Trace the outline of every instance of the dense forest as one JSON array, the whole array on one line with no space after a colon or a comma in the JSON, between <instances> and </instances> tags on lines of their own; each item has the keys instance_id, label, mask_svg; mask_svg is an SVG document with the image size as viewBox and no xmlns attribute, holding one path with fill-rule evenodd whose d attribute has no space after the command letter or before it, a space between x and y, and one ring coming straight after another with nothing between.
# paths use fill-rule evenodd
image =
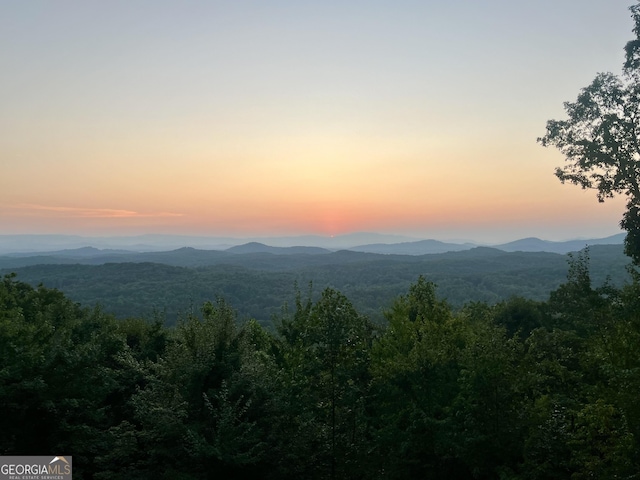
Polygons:
<instances>
[{"instance_id":1,"label":"dense forest","mask_svg":"<svg viewBox=\"0 0 640 480\"><path fill-rule=\"evenodd\" d=\"M55 288L33 287L8 274L0 282L0 452L4 455L62 452L73 456L75 478L182 479L223 478L372 478L529 479L636 478L640 467L640 356L640 283L636 278L625 286L592 285L587 251L572 257L567 279L542 302L515 296L498 303L470 302L455 310L437 296L434 284L420 277L385 309L384 324L372 324L340 291L326 287L316 298L307 290L298 291L290 308L282 310L272 330L253 320L239 321L233 308L223 299L206 302L182 316L175 327L141 318L118 319L99 307L82 307Z\"/></svg>"},{"instance_id":2,"label":"dense forest","mask_svg":"<svg viewBox=\"0 0 640 480\"><path fill-rule=\"evenodd\" d=\"M225 255L221 252L190 249L182 249L145 256L138 261L113 262L98 264L80 264L78 258L72 258L69 264L44 263L55 261L41 257L9 258L0 256L0 274L17 273L18 279L34 286L41 285L59 289L72 300L91 307L99 305L119 318L134 317L152 319L161 318L167 326L175 325L181 315L207 301L221 297L234 307L240 320L255 319L263 326L273 327L273 317L280 314L283 304L294 304L296 286L303 289L313 283L314 300L324 288L332 288L346 295L359 312L377 324L384 322L383 311L420 276L436 284L437 295L457 310L470 300L494 304L514 296L543 301L566 279L568 264L566 255L543 252L506 252L492 248L481 247L465 251L423 255L386 255L346 251L318 254L287 254L253 253ZM616 287L630 280L626 268L630 259L623 254L623 245L592 245L590 249L590 273L595 285L601 285L608 280Z\"/></svg>"}]
</instances>

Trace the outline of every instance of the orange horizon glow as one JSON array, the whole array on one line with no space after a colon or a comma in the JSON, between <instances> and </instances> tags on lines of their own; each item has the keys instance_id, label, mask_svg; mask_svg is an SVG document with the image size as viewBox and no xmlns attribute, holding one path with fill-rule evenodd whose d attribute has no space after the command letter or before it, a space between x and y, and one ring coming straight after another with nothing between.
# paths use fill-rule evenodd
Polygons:
<instances>
[{"instance_id":1,"label":"orange horizon glow","mask_svg":"<svg viewBox=\"0 0 640 480\"><path fill-rule=\"evenodd\" d=\"M632 34L626 2L572 0L554 8L554 17L534 4L490 0L487 5L408 2L366 8L335 1L287 5L287 16L280 9L226 2L200 5L196 16L192 3L157 5L146 0L133 3L87 3L70 8L37 1L0 5L0 29L12 42L0 43L4 68L0 125L0 234L28 233L176 233L249 236L307 234L337 235L356 232L409 233L428 238L462 237L511 238L529 235L563 237L617 233L625 199L598 204L593 193L559 183L552 173L564 161L558 153L535 144L548 119L563 117L562 102L574 98L598 71L620 70L624 44Z\"/></svg>"}]
</instances>

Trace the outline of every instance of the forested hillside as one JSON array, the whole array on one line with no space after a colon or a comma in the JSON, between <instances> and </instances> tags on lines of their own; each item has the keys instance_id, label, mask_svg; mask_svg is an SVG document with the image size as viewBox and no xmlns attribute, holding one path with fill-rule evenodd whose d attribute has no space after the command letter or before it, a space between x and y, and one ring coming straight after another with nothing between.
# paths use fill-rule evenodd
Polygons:
<instances>
[{"instance_id":1,"label":"forested hillside","mask_svg":"<svg viewBox=\"0 0 640 480\"><path fill-rule=\"evenodd\" d=\"M424 478L471 479L634 478L640 470L640 356L640 283L634 282L622 287L593 286L585 253L572 259L566 280L542 302L516 297L500 303L469 302L455 311L437 295L435 286L420 276L387 306L384 325L375 325L342 293L329 287L313 298L299 292L288 309L279 313L273 332L253 320L239 321L231 304L221 298L193 306L172 329L141 318L116 319L106 310L80 306L58 290L28 285L10 274L0 281L0 452L3 456L61 451L73 455L74 479L228 478L304 479L391 479ZM156 273L173 276L175 267L142 264Z\"/></svg>"},{"instance_id":2,"label":"forested hillside","mask_svg":"<svg viewBox=\"0 0 640 480\"><path fill-rule=\"evenodd\" d=\"M50 252L47 256L2 256L0 265L0 456L59 454L72 456L74 480L228 479L303 480L393 480L416 479L537 480L640 479L640 43L640 1L631 10L636 38L627 44L622 78L602 73L572 101L564 104L568 120L550 120L540 144L558 148L566 165L555 170L559 180L597 191L599 202L620 194L628 201L620 225L626 232L623 245L597 245L571 254L507 251L481 247L433 255L380 255L381 245L365 245L367 252L275 248L252 244L222 252L187 249L139 254L123 251ZM34 205L25 203L6 211L46 211L52 221L74 213L78 219L155 221L175 216L171 212L147 215L141 211ZM402 245L404 253L446 245ZM206 190L223 184L225 179L206 176ZM191 182L195 175L186 162L180 168ZM131 176L137 195L144 196L137 175ZM247 188L228 183L229 189L247 196ZM527 244L539 245L539 239L524 239ZM527 202L519 198L512 211ZM477 178L485 189L494 185ZM471 212L489 208L480 203ZM86 175L75 175L89 186ZM369 205L384 205L384 197Z\"/></svg>"},{"instance_id":3,"label":"forested hillside","mask_svg":"<svg viewBox=\"0 0 640 480\"><path fill-rule=\"evenodd\" d=\"M546 300L550 292L559 286L566 277L569 256L542 252L508 252L487 248L476 248L468 251L417 256L403 255L382 255L343 251L333 253L276 255L268 253L231 254L190 249L153 253L141 258L148 261L140 263L111 263L99 265L61 264L38 265L0 270L5 273L17 272L18 279L35 286L39 284L61 290L73 300L88 306L101 305L108 311L121 318L128 316L150 318L160 316L173 325L180 315L208 300L222 297L232 304L242 319L254 318L264 325L269 325L273 316L279 314L284 303L293 303L296 287L306 292L311 282L316 295L326 287L334 288L347 295L357 309L377 324L383 320L382 312L421 275L437 284L437 294L457 309L471 301L481 301L493 304L516 295L535 300ZM589 250L592 277L596 285L602 285L609 276L614 285L621 285L629 278L625 268L629 261L622 251L622 245L594 245ZM31 263L32 257L9 260Z\"/></svg>"}]
</instances>

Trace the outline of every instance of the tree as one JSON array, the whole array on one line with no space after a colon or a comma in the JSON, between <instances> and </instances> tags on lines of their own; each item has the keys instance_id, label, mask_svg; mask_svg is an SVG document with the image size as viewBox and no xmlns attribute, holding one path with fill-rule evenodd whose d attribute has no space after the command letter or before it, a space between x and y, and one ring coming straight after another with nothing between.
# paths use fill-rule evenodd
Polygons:
<instances>
[{"instance_id":1,"label":"tree","mask_svg":"<svg viewBox=\"0 0 640 480\"><path fill-rule=\"evenodd\" d=\"M459 393L460 356L466 342L467 324L456 319L446 302L437 298L435 285L421 276L410 288L407 295L399 296L385 314L389 325L372 347L372 367L374 396L375 400L373 419L376 442L374 461L381 478L470 478L470 472L459 458L454 417L450 414L452 405Z\"/></svg>"},{"instance_id":2,"label":"tree","mask_svg":"<svg viewBox=\"0 0 640 480\"><path fill-rule=\"evenodd\" d=\"M128 349L114 318L102 312L99 308L91 309L82 308L64 296L62 292L40 286L36 288L15 279L15 275L8 275L0 280L0 432L0 455L23 455L32 452L71 451L77 461L77 478L93 478L95 471L94 459L103 451L108 440L108 431L125 411L126 393L136 387L126 382L131 377L121 359Z\"/></svg>"},{"instance_id":3,"label":"tree","mask_svg":"<svg viewBox=\"0 0 640 480\"><path fill-rule=\"evenodd\" d=\"M597 189L597 199L601 202L618 194L627 196L627 208L620 223L621 227L627 231L625 242L625 253L630 256L636 265L640 265L640 3L629 8L635 23L634 31L636 38L626 44L626 60L620 77L610 73L599 73L588 87L583 88L575 102L564 102L568 120L551 120L547 122L546 135L537 140L544 146L555 146L565 157L567 164L556 169L556 175L562 183L569 182L585 189Z\"/></svg>"},{"instance_id":4,"label":"tree","mask_svg":"<svg viewBox=\"0 0 640 480\"><path fill-rule=\"evenodd\" d=\"M292 318L283 318L279 331L282 343L279 358L287 396L283 403L288 415L288 425L283 426L290 443L285 450L289 465L295 458L295 464L285 466L286 470L279 473L278 478L362 478L365 473L368 436L366 415L369 383L369 360L373 329L367 318L358 313L346 296L331 288L325 288L317 302L303 301L298 293L295 312Z\"/></svg>"},{"instance_id":5,"label":"tree","mask_svg":"<svg viewBox=\"0 0 640 480\"><path fill-rule=\"evenodd\" d=\"M262 439L265 435L259 423L266 414L264 383L260 379L270 377L261 364L261 354L257 351L263 332L257 322L249 322L242 328L236 325L235 311L221 298L214 303L205 301L201 309L201 316L191 313L171 332L168 345L155 361L136 362L134 349L130 363L144 374L145 380L130 397L131 415L110 430L112 447L104 450L98 459L103 469L98 478L168 478L187 479L215 477L224 478L246 477L257 478L266 457L267 448Z\"/></svg>"}]
</instances>

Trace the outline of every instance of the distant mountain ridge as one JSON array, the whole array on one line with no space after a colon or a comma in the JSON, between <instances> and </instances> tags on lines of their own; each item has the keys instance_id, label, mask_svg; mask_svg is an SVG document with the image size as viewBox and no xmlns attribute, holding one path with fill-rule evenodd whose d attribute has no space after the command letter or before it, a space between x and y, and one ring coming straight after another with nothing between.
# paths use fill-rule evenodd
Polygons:
<instances>
[{"instance_id":1,"label":"distant mountain ridge","mask_svg":"<svg viewBox=\"0 0 640 480\"><path fill-rule=\"evenodd\" d=\"M73 263L73 259L92 260L84 263L96 263L134 261L152 261L170 256L192 257L194 261L198 258L210 257L228 254L270 253L276 255L317 255L339 250L349 250L357 252L392 255L420 255L462 251L482 246L486 246L508 252L546 252L563 254L583 249L587 245L623 244L625 233L603 238L554 242L532 237L497 245L484 245L473 243L451 243L431 239L417 240L406 237L361 233L332 238L312 236L274 238L272 243L217 237L157 236L163 240L154 244L141 243L153 240L155 236L121 237L103 237L0 235L0 258L3 265L20 264L20 262L6 262L7 258L29 258L36 262L35 257L40 257L41 263ZM351 242L365 238L373 238L381 241L361 244ZM177 245L172 244L180 241L184 243ZM323 241L326 246L319 246Z\"/></svg>"},{"instance_id":2,"label":"distant mountain ridge","mask_svg":"<svg viewBox=\"0 0 640 480\"><path fill-rule=\"evenodd\" d=\"M574 251L580 251L588 245L613 245L622 244L626 234L623 233L599 239L575 240L558 242L542 240L535 237L526 238L503 244L493 245L484 245L489 247L507 252L544 252L565 254ZM482 245L470 243L459 244L442 242L435 240L423 240L412 242L406 242L394 244L376 244L362 245L350 248L350 250L372 253L418 255L452 252L472 249Z\"/></svg>"},{"instance_id":3,"label":"distant mountain ridge","mask_svg":"<svg viewBox=\"0 0 640 480\"><path fill-rule=\"evenodd\" d=\"M626 234L623 233L599 239L575 240L560 242L545 241L535 237L526 238L503 244L493 247L508 252L522 251L531 252L542 252L559 253L563 254L581 250L587 246L594 245L623 244Z\"/></svg>"},{"instance_id":4,"label":"distant mountain ridge","mask_svg":"<svg viewBox=\"0 0 640 480\"><path fill-rule=\"evenodd\" d=\"M23 257L30 257L36 255L41 255L61 257L91 257L109 255L130 254L135 252L129 250L107 249L99 249L92 246L85 246L83 247L43 252L16 252L7 254L7 256L16 258Z\"/></svg>"},{"instance_id":5,"label":"distant mountain ridge","mask_svg":"<svg viewBox=\"0 0 640 480\"><path fill-rule=\"evenodd\" d=\"M276 247L257 242L250 242L248 243L228 248L224 251L236 254L265 253L269 253L277 255L298 254L302 254L313 255L331 253L331 250L319 247L298 246L286 247Z\"/></svg>"},{"instance_id":6,"label":"distant mountain ridge","mask_svg":"<svg viewBox=\"0 0 640 480\"><path fill-rule=\"evenodd\" d=\"M174 323L185 309L216 297L226 298L238 310L242 318L255 318L266 324L282 310L283 304L294 305L296 286L313 285L315 289L329 287L337 289L349 297L369 317L382 319L382 312L421 275L437 284L439 295L454 305L460 306L469 301L497 302L515 295L542 300L565 280L568 264L566 255L544 252L507 252L491 247L480 247L454 252L423 255L389 255L342 250L320 254L291 253L279 255L267 252L232 253L228 251L202 250L187 247L165 252L152 252L90 257L16 257L0 256L0 276L12 272L18 274L18 280L59 289L81 304L89 306L100 304L108 311L124 318L141 315L153 318L154 312L166 312L169 323ZM623 253L623 245L594 245L590 253L590 273L595 286L610 279L616 285L622 285L628 277L627 266L630 260ZM248 245L248 249L264 248L259 245ZM7 265L7 261L23 263Z\"/></svg>"},{"instance_id":7,"label":"distant mountain ridge","mask_svg":"<svg viewBox=\"0 0 640 480\"><path fill-rule=\"evenodd\" d=\"M356 246L348 249L349 250L369 253L388 254L413 255L433 254L467 250L478 247L478 245L470 243L459 244L442 242L430 239L411 242L404 242L393 244L386 244L380 243Z\"/></svg>"},{"instance_id":8,"label":"distant mountain ridge","mask_svg":"<svg viewBox=\"0 0 640 480\"><path fill-rule=\"evenodd\" d=\"M276 247L288 247L301 246L326 248L330 250L346 249L356 245L368 243L395 243L416 241L420 239L404 236L362 232L335 236L306 235L295 236L242 238L203 236L150 234L133 236L123 236L97 237L70 235L0 235L0 255L11 253L37 253L82 248L89 246L99 249L114 249L138 252L167 251L187 247L209 250L223 250L236 246L254 242Z\"/></svg>"}]
</instances>

